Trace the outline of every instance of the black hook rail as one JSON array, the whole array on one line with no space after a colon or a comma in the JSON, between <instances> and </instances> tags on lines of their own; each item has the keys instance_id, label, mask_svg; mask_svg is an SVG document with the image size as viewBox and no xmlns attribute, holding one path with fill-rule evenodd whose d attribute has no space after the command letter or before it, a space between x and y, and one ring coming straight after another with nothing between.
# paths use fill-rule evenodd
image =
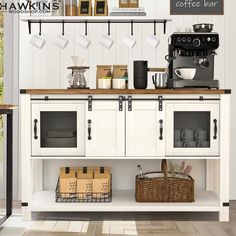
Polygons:
<instances>
[{"instance_id":1,"label":"black hook rail","mask_svg":"<svg viewBox=\"0 0 236 236\"><path fill-rule=\"evenodd\" d=\"M166 28L167 22L171 21L171 19L120 19L112 19L108 17L106 18L108 19L88 19L90 18L82 19L65 19L67 18L59 19L48 19L50 18L45 19L41 18L42 19L24 19L21 21L26 21L28 22L28 26L29 34L31 34L32 30L32 24L39 24L41 29L41 24L62 24L62 34L64 34L64 30L65 24L85 24L85 35L87 32L87 24L94 24L98 23L100 24L107 23L108 25L108 30L109 32L110 24L121 24L119 23L131 24L131 36L133 33L133 25L136 24L154 24L154 36L156 33L156 24L163 24L163 33L166 34Z\"/></svg>"}]
</instances>

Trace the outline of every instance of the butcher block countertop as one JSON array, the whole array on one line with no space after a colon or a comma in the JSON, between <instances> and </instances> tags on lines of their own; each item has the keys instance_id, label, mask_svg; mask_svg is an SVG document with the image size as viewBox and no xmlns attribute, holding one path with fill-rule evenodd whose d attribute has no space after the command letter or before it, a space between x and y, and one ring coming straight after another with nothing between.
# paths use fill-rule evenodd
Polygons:
<instances>
[{"instance_id":1,"label":"butcher block countertop","mask_svg":"<svg viewBox=\"0 0 236 236\"><path fill-rule=\"evenodd\" d=\"M31 95L40 94L91 94L141 94L231 94L231 90L229 89L177 89L148 89L144 90L140 89L131 89L121 90L111 89L107 90L101 89L27 89L25 90L21 90L20 93L23 94L33 94Z\"/></svg>"},{"instance_id":2,"label":"butcher block countertop","mask_svg":"<svg viewBox=\"0 0 236 236\"><path fill-rule=\"evenodd\" d=\"M17 108L17 106L8 104L0 104L0 114L12 114L13 110Z\"/></svg>"},{"instance_id":3,"label":"butcher block countertop","mask_svg":"<svg viewBox=\"0 0 236 236\"><path fill-rule=\"evenodd\" d=\"M4 104L0 104L0 110L13 110L17 108L18 107L14 105Z\"/></svg>"}]
</instances>

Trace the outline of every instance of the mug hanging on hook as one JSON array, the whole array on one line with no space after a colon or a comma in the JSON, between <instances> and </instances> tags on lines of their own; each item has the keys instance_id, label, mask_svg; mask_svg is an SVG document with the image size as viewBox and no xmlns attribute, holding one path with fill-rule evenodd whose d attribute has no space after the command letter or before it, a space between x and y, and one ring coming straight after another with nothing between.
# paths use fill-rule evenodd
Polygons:
<instances>
[{"instance_id":1,"label":"mug hanging on hook","mask_svg":"<svg viewBox=\"0 0 236 236\"><path fill-rule=\"evenodd\" d=\"M58 48L62 49L66 48L67 44L68 46L69 41L64 37L60 35L57 35L56 40L55 39L54 43Z\"/></svg>"},{"instance_id":2,"label":"mug hanging on hook","mask_svg":"<svg viewBox=\"0 0 236 236\"><path fill-rule=\"evenodd\" d=\"M133 48L135 46L136 42L135 38L133 36L133 31L134 33L133 28L133 21L131 21L131 31L129 36L127 36L123 37L122 42L123 44L130 48Z\"/></svg>"},{"instance_id":3,"label":"mug hanging on hook","mask_svg":"<svg viewBox=\"0 0 236 236\"><path fill-rule=\"evenodd\" d=\"M76 41L76 43L80 46L85 49L87 49L91 43L91 42L88 38L88 37L84 35L80 35Z\"/></svg>"},{"instance_id":4,"label":"mug hanging on hook","mask_svg":"<svg viewBox=\"0 0 236 236\"><path fill-rule=\"evenodd\" d=\"M108 36L103 35L101 39L99 41L100 44L104 47L108 49L110 49L112 47L114 40Z\"/></svg>"},{"instance_id":5,"label":"mug hanging on hook","mask_svg":"<svg viewBox=\"0 0 236 236\"><path fill-rule=\"evenodd\" d=\"M149 35L146 39L146 43L150 46L155 49L159 45L160 41L156 36L156 21L154 21L154 30L153 35Z\"/></svg>"},{"instance_id":6,"label":"mug hanging on hook","mask_svg":"<svg viewBox=\"0 0 236 236\"><path fill-rule=\"evenodd\" d=\"M39 35L35 34L36 35L33 35L30 42L32 46L37 47L35 48L41 49L43 48L46 42L45 37L43 35Z\"/></svg>"},{"instance_id":7,"label":"mug hanging on hook","mask_svg":"<svg viewBox=\"0 0 236 236\"><path fill-rule=\"evenodd\" d=\"M80 35L76 41L77 44L83 48L86 49L88 48L91 42L88 37L87 34L88 36L88 23L89 22L85 21L85 35Z\"/></svg>"},{"instance_id":8,"label":"mug hanging on hook","mask_svg":"<svg viewBox=\"0 0 236 236\"><path fill-rule=\"evenodd\" d=\"M107 36L103 35L101 39L99 41L100 44L104 47L108 49L110 49L112 46L114 42L114 40L109 36L111 35L110 30L110 23L112 22L108 21L107 25L108 29L107 27L108 33L107 31Z\"/></svg>"}]
</instances>

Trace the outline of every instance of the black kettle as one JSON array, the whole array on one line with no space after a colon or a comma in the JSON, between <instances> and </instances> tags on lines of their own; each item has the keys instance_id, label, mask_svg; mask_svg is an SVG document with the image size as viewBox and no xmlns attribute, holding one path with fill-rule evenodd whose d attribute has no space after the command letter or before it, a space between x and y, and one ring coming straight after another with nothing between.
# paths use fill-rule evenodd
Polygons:
<instances>
[{"instance_id":1,"label":"black kettle","mask_svg":"<svg viewBox=\"0 0 236 236\"><path fill-rule=\"evenodd\" d=\"M134 88L137 89L146 89L148 84L147 81L147 80L148 74L147 76L148 68L148 62L146 61L134 61Z\"/></svg>"},{"instance_id":2,"label":"black kettle","mask_svg":"<svg viewBox=\"0 0 236 236\"><path fill-rule=\"evenodd\" d=\"M165 72L165 68L148 68L148 61L134 61L134 81L134 88L137 89L146 89L148 85L148 72Z\"/></svg>"}]
</instances>

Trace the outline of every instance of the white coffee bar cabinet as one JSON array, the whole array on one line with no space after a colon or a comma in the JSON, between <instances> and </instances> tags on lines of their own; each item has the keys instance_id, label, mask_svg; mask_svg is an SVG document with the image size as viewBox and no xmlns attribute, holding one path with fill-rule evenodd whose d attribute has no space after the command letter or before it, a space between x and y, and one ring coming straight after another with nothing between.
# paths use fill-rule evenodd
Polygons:
<instances>
[{"instance_id":1,"label":"white coffee bar cabinet","mask_svg":"<svg viewBox=\"0 0 236 236\"><path fill-rule=\"evenodd\" d=\"M179 90L169 89L161 90L21 90L20 101L20 155L22 162L22 210L24 219L29 220L34 212L166 212L219 212L219 221L229 221L229 185L230 131L230 90L186 89ZM144 172L160 170L161 159L167 159L177 163L184 159L193 165L192 175L195 182L195 201L191 203L136 203L135 198L135 179L137 165L142 164ZM60 166L108 166L112 167L113 181L112 203L55 203L55 190L59 173ZM179 131L184 129L205 130L206 141L201 144L189 143L182 143L178 141ZM52 130L73 130L73 137L64 142L57 142L49 137Z\"/></svg>"}]
</instances>

